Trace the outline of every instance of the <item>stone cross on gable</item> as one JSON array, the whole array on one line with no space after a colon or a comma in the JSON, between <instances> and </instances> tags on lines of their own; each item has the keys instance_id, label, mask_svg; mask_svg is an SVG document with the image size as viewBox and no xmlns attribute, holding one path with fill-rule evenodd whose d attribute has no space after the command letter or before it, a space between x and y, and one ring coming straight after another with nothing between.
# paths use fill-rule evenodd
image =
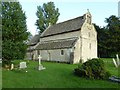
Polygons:
<instances>
[{"instance_id":1,"label":"stone cross on gable","mask_svg":"<svg viewBox=\"0 0 120 90\"><path fill-rule=\"evenodd\" d=\"M87 9L87 12L89 12L89 9Z\"/></svg>"},{"instance_id":2,"label":"stone cross on gable","mask_svg":"<svg viewBox=\"0 0 120 90\"><path fill-rule=\"evenodd\" d=\"M40 54L38 58L39 60L39 65L41 65L41 58L42 58Z\"/></svg>"}]
</instances>

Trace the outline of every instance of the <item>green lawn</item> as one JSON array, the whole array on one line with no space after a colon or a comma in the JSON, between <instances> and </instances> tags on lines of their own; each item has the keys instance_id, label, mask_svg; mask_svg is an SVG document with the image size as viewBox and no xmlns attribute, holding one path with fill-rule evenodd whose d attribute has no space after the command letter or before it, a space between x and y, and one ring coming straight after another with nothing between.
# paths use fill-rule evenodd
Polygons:
<instances>
[{"instance_id":1,"label":"green lawn","mask_svg":"<svg viewBox=\"0 0 120 90\"><path fill-rule=\"evenodd\" d=\"M2 82L2 64L0 62L0 82ZM2 83L0 83L0 90L2 87Z\"/></svg>"},{"instance_id":2,"label":"green lawn","mask_svg":"<svg viewBox=\"0 0 120 90\"><path fill-rule=\"evenodd\" d=\"M82 78L78 77L73 74L73 69L77 67L77 65L67 64L60 63L46 62L42 62L42 63L46 68L45 70L41 71L39 71L36 69L38 62L34 61L30 61L28 65L27 63L28 68L26 70L29 72L25 72L25 70L20 71L18 70L12 71L4 69L3 68L2 79L2 83L3 83L2 87L5 88L118 88L118 84L113 82L102 80L92 80L84 78ZM107 70L109 70L112 75L114 75L118 76L118 71L114 66L110 60L113 60L111 59L104 59Z\"/></svg>"},{"instance_id":3,"label":"green lawn","mask_svg":"<svg viewBox=\"0 0 120 90\"><path fill-rule=\"evenodd\" d=\"M113 75L119 76L120 78L120 72L119 69L120 71L120 66L119 68L115 68L115 67L111 58L105 58L101 59L105 62L105 64L107 71L108 71ZM119 71L119 72L118 72L118 71Z\"/></svg>"}]
</instances>

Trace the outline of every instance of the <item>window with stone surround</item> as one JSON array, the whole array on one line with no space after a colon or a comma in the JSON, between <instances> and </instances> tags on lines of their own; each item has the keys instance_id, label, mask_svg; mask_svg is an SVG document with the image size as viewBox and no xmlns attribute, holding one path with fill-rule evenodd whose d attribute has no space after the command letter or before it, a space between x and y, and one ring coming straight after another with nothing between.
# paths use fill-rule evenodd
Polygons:
<instances>
[{"instance_id":1,"label":"window with stone surround","mask_svg":"<svg viewBox=\"0 0 120 90\"><path fill-rule=\"evenodd\" d=\"M61 50L61 55L64 55L64 50Z\"/></svg>"}]
</instances>

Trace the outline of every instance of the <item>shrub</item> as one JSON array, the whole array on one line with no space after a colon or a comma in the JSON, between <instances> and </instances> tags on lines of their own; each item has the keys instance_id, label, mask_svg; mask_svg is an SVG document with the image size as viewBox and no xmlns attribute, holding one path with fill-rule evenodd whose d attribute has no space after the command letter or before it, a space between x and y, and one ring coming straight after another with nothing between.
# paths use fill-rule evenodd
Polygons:
<instances>
[{"instance_id":1,"label":"shrub","mask_svg":"<svg viewBox=\"0 0 120 90\"><path fill-rule=\"evenodd\" d=\"M100 59L91 59L93 60L89 60L81 65L81 67L79 64L78 68L74 69L74 73L79 76L84 77L86 77L94 79L108 79L110 75L110 73L105 70L104 62Z\"/></svg>"},{"instance_id":2,"label":"shrub","mask_svg":"<svg viewBox=\"0 0 120 90\"><path fill-rule=\"evenodd\" d=\"M10 66L11 62L10 60L3 60L2 63L2 67Z\"/></svg>"}]
</instances>

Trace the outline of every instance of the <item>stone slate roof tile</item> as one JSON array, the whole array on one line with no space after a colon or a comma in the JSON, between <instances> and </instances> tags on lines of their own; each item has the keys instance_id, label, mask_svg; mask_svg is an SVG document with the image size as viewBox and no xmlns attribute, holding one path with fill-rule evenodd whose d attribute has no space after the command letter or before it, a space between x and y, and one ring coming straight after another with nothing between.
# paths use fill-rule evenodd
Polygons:
<instances>
[{"instance_id":1,"label":"stone slate roof tile","mask_svg":"<svg viewBox=\"0 0 120 90\"><path fill-rule=\"evenodd\" d=\"M67 21L56 24L48 27L41 35L41 37L49 36L52 35L59 34L63 33L68 32L79 30L80 30L85 20L85 16L84 15L73 19L71 19Z\"/></svg>"},{"instance_id":2,"label":"stone slate roof tile","mask_svg":"<svg viewBox=\"0 0 120 90\"><path fill-rule=\"evenodd\" d=\"M35 35L30 41L28 44L29 45L35 45L39 42L40 36L41 35Z\"/></svg>"},{"instance_id":3,"label":"stone slate roof tile","mask_svg":"<svg viewBox=\"0 0 120 90\"><path fill-rule=\"evenodd\" d=\"M53 41L41 42L39 44L35 49L40 50L46 50L59 49L70 48L74 46L76 41L77 41L78 38L73 38L69 39L65 39Z\"/></svg>"}]
</instances>

